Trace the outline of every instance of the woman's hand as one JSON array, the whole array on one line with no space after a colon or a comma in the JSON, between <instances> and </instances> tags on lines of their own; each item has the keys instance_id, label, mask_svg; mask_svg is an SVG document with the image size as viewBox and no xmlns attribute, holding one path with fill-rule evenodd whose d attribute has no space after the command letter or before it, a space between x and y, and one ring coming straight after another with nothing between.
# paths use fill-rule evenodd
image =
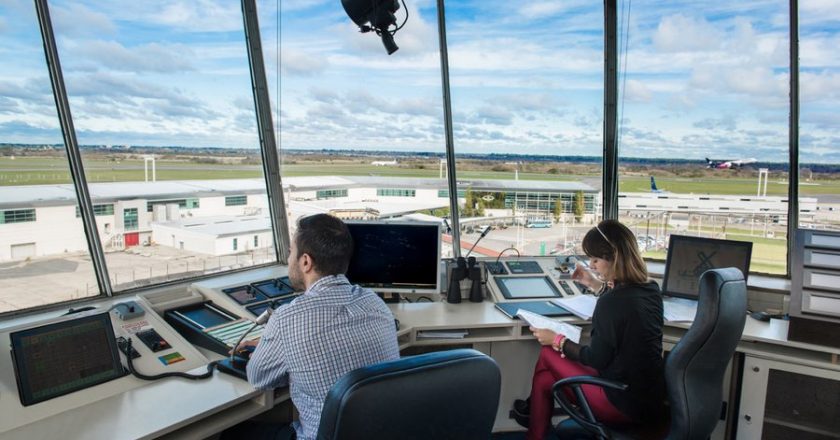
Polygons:
<instances>
[{"instance_id":1,"label":"woman's hand","mask_svg":"<svg viewBox=\"0 0 840 440\"><path fill-rule=\"evenodd\" d=\"M538 329L533 327L529 327L529 329L537 339L541 345L551 345L557 335L556 333L548 329Z\"/></svg>"},{"instance_id":2,"label":"woman's hand","mask_svg":"<svg viewBox=\"0 0 840 440\"><path fill-rule=\"evenodd\" d=\"M586 269L579 263L572 274L571 278L574 280L579 282L594 291L599 290L602 283L599 282L590 271Z\"/></svg>"}]
</instances>

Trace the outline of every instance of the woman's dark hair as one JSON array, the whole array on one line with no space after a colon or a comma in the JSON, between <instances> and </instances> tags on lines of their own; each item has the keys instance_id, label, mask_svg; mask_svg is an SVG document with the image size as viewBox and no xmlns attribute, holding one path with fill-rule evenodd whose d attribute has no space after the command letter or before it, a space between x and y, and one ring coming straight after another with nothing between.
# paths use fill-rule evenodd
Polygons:
<instances>
[{"instance_id":1,"label":"woman's dark hair","mask_svg":"<svg viewBox=\"0 0 840 440\"><path fill-rule=\"evenodd\" d=\"M626 226L615 220L604 220L584 236L582 243L583 250L586 255L606 260L612 262L613 275L616 282L624 284L629 283L636 284L648 282L648 274L645 262L641 256L635 236Z\"/></svg>"},{"instance_id":2,"label":"woman's dark hair","mask_svg":"<svg viewBox=\"0 0 840 440\"><path fill-rule=\"evenodd\" d=\"M321 275L325 276L329 275L346 274L353 252L354 244L348 228L339 218L326 214L316 214L309 216L303 217L298 220L295 241L298 255L308 254L313 262L314 269Z\"/></svg>"}]
</instances>

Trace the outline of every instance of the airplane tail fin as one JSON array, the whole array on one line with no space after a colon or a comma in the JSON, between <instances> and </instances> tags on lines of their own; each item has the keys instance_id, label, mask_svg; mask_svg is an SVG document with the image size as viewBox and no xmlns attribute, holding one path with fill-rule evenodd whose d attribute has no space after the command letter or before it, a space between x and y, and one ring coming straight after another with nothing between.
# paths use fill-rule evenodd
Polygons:
<instances>
[{"instance_id":1,"label":"airplane tail fin","mask_svg":"<svg viewBox=\"0 0 840 440\"><path fill-rule=\"evenodd\" d=\"M657 186L656 185L655 178L652 176L650 176L650 183L651 191L653 192L657 192L658 190Z\"/></svg>"}]
</instances>

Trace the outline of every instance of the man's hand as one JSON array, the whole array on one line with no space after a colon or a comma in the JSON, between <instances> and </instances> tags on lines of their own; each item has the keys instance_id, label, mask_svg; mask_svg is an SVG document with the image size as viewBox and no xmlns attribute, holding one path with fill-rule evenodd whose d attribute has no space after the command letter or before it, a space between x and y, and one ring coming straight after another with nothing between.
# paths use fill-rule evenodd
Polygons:
<instances>
[{"instance_id":1,"label":"man's hand","mask_svg":"<svg viewBox=\"0 0 840 440\"><path fill-rule=\"evenodd\" d=\"M258 339L244 341L232 350L227 353L232 354L233 354L241 352L247 349L245 348L247 347L254 347L254 348L258 345L259 341L259 337Z\"/></svg>"},{"instance_id":2,"label":"man's hand","mask_svg":"<svg viewBox=\"0 0 840 440\"><path fill-rule=\"evenodd\" d=\"M529 329L537 339L541 345L551 345L553 342L557 334L549 329L538 329L533 327L529 327Z\"/></svg>"}]
</instances>

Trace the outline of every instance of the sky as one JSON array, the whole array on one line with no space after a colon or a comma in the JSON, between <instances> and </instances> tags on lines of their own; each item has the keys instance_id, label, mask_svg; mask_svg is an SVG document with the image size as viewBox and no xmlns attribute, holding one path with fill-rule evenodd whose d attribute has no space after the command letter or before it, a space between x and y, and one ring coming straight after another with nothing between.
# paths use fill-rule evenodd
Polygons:
<instances>
[{"instance_id":1,"label":"sky","mask_svg":"<svg viewBox=\"0 0 840 440\"><path fill-rule=\"evenodd\" d=\"M76 130L81 144L144 145L257 148L258 142L239 1L163 1L140 2L52 1L50 8ZM754 157L763 161L786 162L788 137L788 1L776 0L726 2L702 0L620 2L620 156L693 159ZM376 34L361 34L336 0L258 1L264 53L280 148L394 150L444 153L445 145L436 1L406 0L408 22L394 37L400 49L389 57ZM446 3L446 27L455 150L462 153L509 153L600 156L603 119L603 14L601 2L581 0L515 2L498 0L459 0ZM32 1L0 0L0 142L61 143L61 139ZM800 46L801 80L800 161L840 164L840 24L836 0L800 0ZM405 12L402 6L396 17L401 23Z\"/></svg>"}]
</instances>

